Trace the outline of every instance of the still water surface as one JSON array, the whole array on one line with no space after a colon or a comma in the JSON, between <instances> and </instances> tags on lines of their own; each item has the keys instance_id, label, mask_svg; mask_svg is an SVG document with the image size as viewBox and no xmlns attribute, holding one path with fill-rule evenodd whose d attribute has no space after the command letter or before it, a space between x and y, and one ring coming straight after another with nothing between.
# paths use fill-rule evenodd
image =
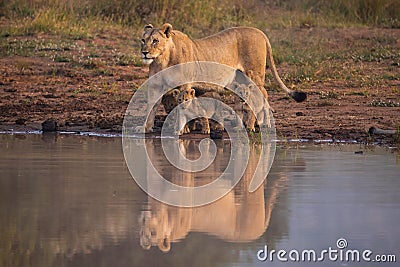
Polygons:
<instances>
[{"instance_id":1,"label":"still water surface","mask_svg":"<svg viewBox=\"0 0 400 267\"><path fill-rule=\"evenodd\" d=\"M292 251L315 250L318 256L323 249L338 249L336 242L340 238L347 240L347 249L363 251L368 249L373 252L371 258L378 254L393 254L400 261L400 165L398 156L381 148L366 149L358 145L339 145L283 147L278 145L274 162L265 184L253 193L247 191L249 179L245 176L230 193L218 201L198 208L179 208L165 205L150 198L139 188L131 177L124 160L120 138L107 138L61 135L0 135L0 266L271 266L288 264L277 259L261 261L257 258L257 252L263 249ZM220 142L216 144L220 152L212 168L196 177L177 174L162 156L156 156L155 164L159 171L180 184L201 184L212 179L212 172L223 168L229 158L229 141ZM185 141L183 145L189 158L198 158L197 141ZM314 266L350 266L358 264L329 260L327 256L323 262L314 263ZM152 140L147 145L152 148L156 155L162 155L160 141ZM372 266L396 266L396 263L368 263ZM306 266L307 262L295 262L292 266ZM361 149L364 154L354 154ZM369 265L364 262L357 265Z\"/></svg>"}]
</instances>

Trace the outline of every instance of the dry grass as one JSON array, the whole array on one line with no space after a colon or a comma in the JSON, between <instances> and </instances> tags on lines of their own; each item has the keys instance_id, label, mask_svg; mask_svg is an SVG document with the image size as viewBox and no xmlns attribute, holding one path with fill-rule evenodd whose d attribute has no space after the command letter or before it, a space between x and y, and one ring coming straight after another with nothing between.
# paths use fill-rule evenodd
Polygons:
<instances>
[{"instance_id":1,"label":"dry grass","mask_svg":"<svg viewBox=\"0 0 400 267\"><path fill-rule=\"evenodd\" d=\"M284 81L301 89L306 89L311 84L321 82L328 83L332 80L357 88L368 88L380 86L400 79L397 65L400 61L400 54L397 44L397 37L377 32L366 36L354 34L354 30L347 36L337 36L341 41L349 39L349 43L340 43L335 37L335 28L345 26L358 27L363 26L400 27L400 5L396 5L396 0L279 0L265 2L260 0L241 1L191 0L182 1L174 0L141 0L137 1L121 0L24 0L0 0L0 40L0 56L40 56L49 57L56 62L64 62L92 70L97 75L111 75L104 63L122 66L130 65L139 66L141 62L138 53L138 41L143 25L150 22L156 25L169 21L176 28L195 38L211 34L228 27L238 25L250 25L264 30L270 37L274 51L274 58L281 68L286 65L290 66L282 74ZM381 75L368 72L368 63L386 62L392 69ZM101 35L116 40L108 47L101 47L89 41ZM84 39L88 47L81 47L77 40ZM42 34L54 36L49 39L36 38ZM111 51L110 59L101 54L106 50Z\"/></svg>"},{"instance_id":2,"label":"dry grass","mask_svg":"<svg viewBox=\"0 0 400 267\"><path fill-rule=\"evenodd\" d=\"M279 0L265 2L260 0L240 1L218 0L205 0L201 1L193 0L180 1L176 0L88 0L84 1L76 0L0 0L0 15L13 22L9 25L3 25L0 32L2 36L17 35L29 35L42 32L68 35L78 38L90 37L93 32L105 27L129 27L139 31L144 24L149 22L159 24L168 21L178 28L195 37L209 34L231 26L240 25L251 25L263 29L321 26L328 27L338 27L354 25L362 25L392 27L400 27L400 6L397 0Z\"/></svg>"}]
</instances>

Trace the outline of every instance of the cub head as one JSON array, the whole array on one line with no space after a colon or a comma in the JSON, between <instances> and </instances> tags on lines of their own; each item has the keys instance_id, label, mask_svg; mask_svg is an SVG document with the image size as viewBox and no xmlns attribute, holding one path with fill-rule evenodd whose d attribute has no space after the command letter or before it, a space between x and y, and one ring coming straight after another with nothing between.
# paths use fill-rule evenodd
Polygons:
<instances>
[{"instance_id":1,"label":"cub head","mask_svg":"<svg viewBox=\"0 0 400 267\"><path fill-rule=\"evenodd\" d=\"M169 114L178 104L178 98L180 91L177 89L172 89L174 90L167 92L169 93L164 94L161 101L167 114Z\"/></svg>"},{"instance_id":2,"label":"cub head","mask_svg":"<svg viewBox=\"0 0 400 267\"><path fill-rule=\"evenodd\" d=\"M236 94L240 96L244 101L245 102L246 102L250 99L251 91L255 89L255 86L252 84L247 85L245 84L240 83L236 83L233 85L233 89L234 89Z\"/></svg>"},{"instance_id":3,"label":"cub head","mask_svg":"<svg viewBox=\"0 0 400 267\"><path fill-rule=\"evenodd\" d=\"M173 29L171 24L167 23L164 23L161 28L154 28L153 25L149 24L144 27L141 42L141 54L142 60L144 64L150 64L157 58L163 54L168 48L170 43L172 42L171 37Z\"/></svg>"},{"instance_id":4,"label":"cub head","mask_svg":"<svg viewBox=\"0 0 400 267\"><path fill-rule=\"evenodd\" d=\"M190 100L196 99L195 98L195 90L192 88L191 88L181 91L178 97L178 104L180 104L184 103L184 107L186 107L190 104Z\"/></svg>"}]
</instances>

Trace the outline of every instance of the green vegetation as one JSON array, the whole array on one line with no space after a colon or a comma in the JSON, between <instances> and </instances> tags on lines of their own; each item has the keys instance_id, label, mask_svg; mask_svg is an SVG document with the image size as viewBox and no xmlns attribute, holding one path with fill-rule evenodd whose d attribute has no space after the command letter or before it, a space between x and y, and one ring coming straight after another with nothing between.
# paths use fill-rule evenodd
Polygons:
<instances>
[{"instance_id":1,"label":"green vegetation","mask_svg":"<svg viewBox=\"0 0 400 267\"><path fill-rule=\"evenodd\" d=\"M306 27L317 26L341 26L362 25L392 27L400 27L400 6L397 0L279 0L265 2L260 0L241 1L193 0L180 1L172 0L88 0L83 2L78 0L0 0L0 14L15 23L1 28L1 36L18 35L28 35L41 32L56 33L73 36L77 39L81 38L90 37L94 30L98 31L106 27L131 27L138 30L146 23L160 24L167 21L195 37L209 34L230 26L239 25L251 25L261 28L268 28L302 26Z\"/></svg>"},{"instance_id":2,"label":"green vegetation","mask_svg":"<svg viewBox=\"0 0 400 267\"><path fill-rule=\"evenodd\" d=\"M296 19L304 26L328 26L326 25L339 26L364 25L390 27L400 27L400 6L398 0L288 0L282 1L276 0L277 5L294 12L300 11L301 15Z\"/></svg>"},{"instance_id":3,"label":"green vegetation","mask_svg":"<svg viewBox=\"0 0 400 267\"><path fill-rule=\"evenodd\" d=\"M370 106L379 107L400 107L400 103L399 102L395 102L390 100L383 100L379 99L381 100L374 100L369 104Z\"/></svg>"},{"instance_id":4,"label":"green vegetation","mask_svg":"<svg viewBox=\"0 0 400 267\"><path fill-rule=\"evenodd\" d=\"M281 72L283 81L300 89L306 89L311 84L341 80L346 86L357 88L368 88L380 86L400 79L398 69L400 57L396 36L377 32L372 34L358 34L356 29L347 33L343 27L354 27L361 28L372 27L400 28L400 6L397 0L276 0L271 1L253 0L246 1L240 0L205 0L201 1L193 0L180 1L174 0L39 0L0 0L0 57L13 56L31 57L36 56L49 58L53 61L90 71L95 75L114 75L108 66L142 66L138 51L140 36L143 26L148 23L159 25L168 21L177 29L183 31L194 38L206 36L231 26L248 25L262 29L270 36L275 60L281 69L284 64L291 66ZM381 74L365 73L365 64L382 62L389 66L387 72ZM269 90L276 90L278 85L269 82ZM109 42L92 41L96 39L113 40ZM335 98L335 95L327 95L320 98ZM340 28L344 31L338 35L336 28ZM267 79L274 80L269 73Z\"/></svg>"}]
</instances>

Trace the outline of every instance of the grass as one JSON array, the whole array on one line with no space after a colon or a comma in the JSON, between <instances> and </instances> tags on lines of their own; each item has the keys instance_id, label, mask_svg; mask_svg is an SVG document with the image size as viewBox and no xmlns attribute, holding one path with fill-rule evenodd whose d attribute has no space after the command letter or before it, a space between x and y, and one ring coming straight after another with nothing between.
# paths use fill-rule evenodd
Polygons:
<instances>
[{"instance_id":1,"label":"grass","mask_svg":"<svg viewBox=\"0 0 400 267\"><path fill-rule=\"evenodd\" d=\"M262 29L269 28L312 27L316 26L333 27L340 27L352 25L362 25L388 27L400 27L400 7L397 0L304 0L269 1L253 0L248 1L208 0L199 1L193 0L180 1L166 0L140 0L134 1L124 0L88 0L83 2L78 0L0 0L0 14L15 23L1 28L0 36L31 35L39 32L55 33L73 37L77 39L87 38L103 28L111 26L130 27L136 29L138 34L144 24L149 23L161 24L167 21L194 37L207 35L228 27L238 25L252 25Z\"/></svg>"},{"instance_id":2,"label":"grass","mask_svg":"<svg viewBox=\"0 0 400 267\"><path fill-rule=\"evenodd\" d=\"M381 100L374 100L368 105L375 107L400 107L400 102L397 102L389 100L385 100L379 99Z\"/></svg>"},{"instance_id":3,"label":"grass","mask_svg":"<svg viewBox=\"0 0 400 267\"><path fill-rule=\"evenodd\" d=\"M320 92L320 99L339 99L340 97L339 93L338 93L335 91L331 91L327 92Z\"/></svg>"},{"instance_id":4,"label":"grass","mask_svg":"<svg viewBox=\"0 0 400 267\"><path fill-rule=\"evenodd\" d=\"M365 90L365 89L361 91L352 91L346 94L350 96L354 95L357 96L362 96L367 97L372 96L370 91L369 90Z\"/></svg>"},{"instance_id":5,"label":"grass","mask_svg":"<svg viewBox=\"0 0 400 267\"><path fill-rule=\"evenodd\" d=\"M305 26L318 26L317 24L325 23L325 26L334 25L340 25L345 26L350 24L382 26L389 27L399 27L400 19L400 7L397 0L299 0L288 0L286 1L275 1L281 6L292 11L301 10L302 14L300 22Z\"/></svg>"},{"instance_id":6,"label":"grass","mask_svg":"<svg viewBox=\"0 0 400 267\"><path fill-rule=\"evenodd\" d=\"M179 1L155 0L148 1L110 0L88 0L83 2L75 0L0 0L0 41L0 57L16 55L26 57L35 56L46 57L58 63L64 63L90 70L96 75L113 75L106 67L110 65L125 66L143 66L138 52L140 34L145 23L159 24L169 21L176 28L195 38L208 35L231 26L250 25L265 30L270 37L274 53L274 58L278 65L285 64L290 65L290 69L281 72L284 82L299 89L306 89L312 84L334 80L341 80L351 87L376 87L387 81L399 80L398 67L400 56L396 37L379 34L355 37L350 48L345 45L337 46L333 40L334 28L367 26L384 27L400 27L400 5L396 5L396 0L278 0L265 2L260 0L240 1L193 0ZM383 62L389 62L392 69L382 76L366 75L363 69L363 63ZM106 44L102 47L92 42L96 38L108 38L116 41ZM103 51L110 50L110 56L105 59ZM278 89L275 84L271 82L272 90ZM267 79L274 80L269 73ZM39 37L49 35L48 39ZM335 96L325 96L330 99ZM80 41L84 41L85 47Z\"/></svg>"},{"instance_id":7,"label":"grass","mask_svg":"<svg viewBox=\"0 0 400 267\"><path fill-rule=\"evenodd\" d=\"M324 101L320 101L316 103L317 108L318 107L323 107L332 106L335 104L327 100L322 100Z\"/></svg>"}]
</instances>

